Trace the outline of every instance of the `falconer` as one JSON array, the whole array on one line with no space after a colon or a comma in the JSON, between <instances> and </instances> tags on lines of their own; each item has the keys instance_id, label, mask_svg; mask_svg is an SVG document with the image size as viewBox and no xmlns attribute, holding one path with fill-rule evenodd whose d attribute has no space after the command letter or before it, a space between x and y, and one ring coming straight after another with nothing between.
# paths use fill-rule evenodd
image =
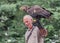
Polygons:
<instances>
[{"instance_id":1,"label":"falconer","mask_svg":"<svg viewBox=\"0 0 60 43\"><path fill-rule=\"evenodd\" d=\"M23 21L26 27L28 27L28 28L25 34L25 43L44 43L44 37L40 35L40 31L38 27L33 25L32 22L33 24L33 19L30 15L26 15L23 17Z\"/></svg>"}]
</instances>

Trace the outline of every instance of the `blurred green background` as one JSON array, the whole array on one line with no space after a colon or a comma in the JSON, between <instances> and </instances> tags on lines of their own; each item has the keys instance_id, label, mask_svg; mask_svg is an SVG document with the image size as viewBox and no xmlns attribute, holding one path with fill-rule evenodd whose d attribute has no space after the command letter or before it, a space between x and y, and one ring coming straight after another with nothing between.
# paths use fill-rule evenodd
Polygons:
<instances>
[{"instance_id":1,"label":"blurred green background","mask_svg":"<svg viewBox=\"0 0 60 43\"><path fill-rule=\"evenodd\" d=\"M52 18L49 20L43 18L40 20L42 24L44 27L45 28L48 30L48 35L49 36L45 37L45 43L60 43L60 0L0 0L0 43L25 43L24 40L24 35L27 29L24 24L22 20L23 16L27 14L27 13L24 12L19 10L19 8L23 5L29 5L30 6L35 5L39 5L52 12L54 14L50 17Z\"/></svg>"}]
</instances>

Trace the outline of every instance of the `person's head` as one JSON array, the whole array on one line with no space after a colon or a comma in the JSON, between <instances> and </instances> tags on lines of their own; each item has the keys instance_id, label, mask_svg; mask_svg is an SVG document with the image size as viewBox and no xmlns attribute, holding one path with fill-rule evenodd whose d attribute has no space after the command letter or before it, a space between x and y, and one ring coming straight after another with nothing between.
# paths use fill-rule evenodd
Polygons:
<instances>
[{"instance_id":1,"label":"person's head","mask_svg":"<svg viewBox=\"0 0 60 43\"><path fill-rule=\"evenodd\" d=\"M23 17L23 21L26 26L31 29L33 25L32 26L33 20L33 19L30 15L26 15Z\"/></svg>"},{"instance_id":2,"label":"person's head","mask_svg":"<svg viewBox=\"0 0 60 43\"><path fill-rule=\"evenodd\" d=\"M28 5L24 5L20 7L20 10L27 11L30 7Z\"/></svg>"}]
</instances>

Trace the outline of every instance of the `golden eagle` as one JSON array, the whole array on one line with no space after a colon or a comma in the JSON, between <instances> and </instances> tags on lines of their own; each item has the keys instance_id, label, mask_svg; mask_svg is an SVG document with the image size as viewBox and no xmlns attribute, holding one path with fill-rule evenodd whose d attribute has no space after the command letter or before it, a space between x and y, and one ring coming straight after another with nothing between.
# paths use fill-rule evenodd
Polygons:
<instances>
[{"instance_id":1,"label":"golden eagle","mask_svg":"<svg viewBox=\"0 0 60 43\"><path fill-rule=\"evenodd\" d=\"M44 8L42 8L42 7L38 5L33 5L35 6L30 7L26 5L22 6L21 5L20 9L23 10L33 17L37 19L42 18L49 18L52 14L52 13Z\"/></svg>"}]
</instances>

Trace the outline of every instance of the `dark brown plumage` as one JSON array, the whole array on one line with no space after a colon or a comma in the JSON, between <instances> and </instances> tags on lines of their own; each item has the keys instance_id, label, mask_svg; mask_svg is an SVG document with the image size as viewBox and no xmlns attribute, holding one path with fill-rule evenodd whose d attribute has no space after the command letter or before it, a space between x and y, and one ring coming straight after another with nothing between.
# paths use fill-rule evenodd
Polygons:
<instances>
[{"instance_id":1,"label":"dark brown plumage","mask_svg":"<svg viewBox=\"0 0 60 43\"><path fill-rule=\"evenodd\" d=\"M52 13L44 8L43 8L38 5L36 5L32 6L29 10L28 8L27 13L31 15L33 17L38 19L41 18L49 18L50 17Z\"/></svg>"}]
</instances>

